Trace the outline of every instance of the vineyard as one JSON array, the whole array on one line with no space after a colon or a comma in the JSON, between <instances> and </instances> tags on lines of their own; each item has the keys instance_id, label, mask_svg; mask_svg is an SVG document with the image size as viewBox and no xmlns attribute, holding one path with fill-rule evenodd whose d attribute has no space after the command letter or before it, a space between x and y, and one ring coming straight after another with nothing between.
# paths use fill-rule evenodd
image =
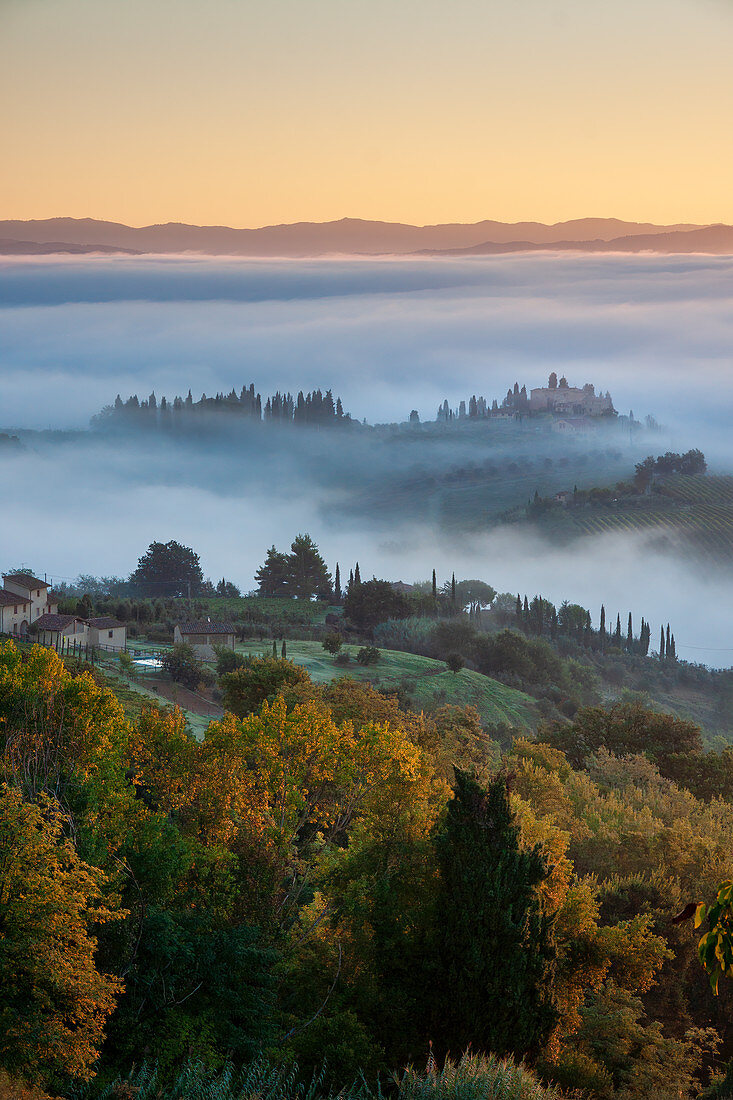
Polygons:
<instances>
[{"instance_id":1,"label":"vineyard","mask_svg":"<svg viewBox=\"0 0 733 1100\"><path fill-rule=\"evenodd\" d=\"M556 510L542 522L549 532L564 537L615 532L653 531L694 547L697 553L719 562L730 562L733 557L733 476L691 476L675 475L657 483L652 494L635 497L621 497L617 500L587 503L582 506Z\"/></svg>"}]
</instances>

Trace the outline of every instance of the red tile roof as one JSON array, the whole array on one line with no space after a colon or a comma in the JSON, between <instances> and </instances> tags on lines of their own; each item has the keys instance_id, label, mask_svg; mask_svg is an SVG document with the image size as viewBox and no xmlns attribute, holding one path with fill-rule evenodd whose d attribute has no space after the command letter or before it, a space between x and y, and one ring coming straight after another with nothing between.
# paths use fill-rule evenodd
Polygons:
<instances>
[{"instance_id":1,"label":"red tile roof","mask_svg":"<svg viewBox=\"0 0 733 1100\"><path fill-rule=\"evenodd\" d=\"M50 586L46 582L38 579L29 574L23 573L17 573L15 574L4 574L2 578L6 581L12 581L30 590L42 588L46 589Z\"/></svg>"},{"instance_id":2,"label":"red tile roof","mask_svg":"<svg viewBox=\"0 0 733 1100\"><path fill-rule=\"evenodd\" d=\"M18 594L0 590L0 606L20 605L23 604L27 605L29 602L28 598Z\"/></svg>"},{"instance_id":3,"label":"red tile roof","mask_svg":"<svg viewBox=\"0 0 733 1100\"><path fill-rule=\"evenodd\" d=\"M181 634L236 634L235 627L230 623L204 620L202 621L187 622L177 624Z\"/></svg>"},{"instance_id":4,"label":"red tile roof","mask_svg":"<svg viewBox=\"0 0 733 1100\"><path fill-rule=\"evenodd\" d=\"M73 615L63 614L53 614L47 613L42 615L32 624L34 628L55 632L62 630L71 623L75 621L82 622L85 621Z\"/></svg>"}]
</instances>

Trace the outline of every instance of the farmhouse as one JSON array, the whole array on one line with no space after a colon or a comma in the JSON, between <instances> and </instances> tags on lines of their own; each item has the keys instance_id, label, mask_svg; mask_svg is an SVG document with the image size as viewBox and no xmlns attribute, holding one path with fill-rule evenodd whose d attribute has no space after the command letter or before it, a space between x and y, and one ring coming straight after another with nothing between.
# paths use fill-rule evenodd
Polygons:
<instances>
[{"instance_id":1,"label":"farmhouse","mask_svg":"<svg viewBox=\"0 0 733 1100\"><path fill-rule=\"evenodd\" d=\"M27 634L30 626L36 623L43 615L56 613L58 609L58 601L51 591L47 583L26 573L3 574L3 587L0 591L0 633L23 635Z\"/></svg>"},{"instance_id":2,"label":"farmhouse","mask_svg":"<svg viewBox=\"0 0 733 1100\"><path fill-rule=\"evenodd\" d=\"M89 630L89 644L98 647L102 647L109 650L125 650L127 631L126 625L111 617L93 617L86 620Z\"/></svg>"},{"instance_id":3,"label":"farmhouse","mask_svg":"<svg viewBox=\"0 0 733 1100\"><path fill-rule=\"evenodd\" d=\"M87 620L71 614L58 615L58 599L50 589L48 583L26 573L2 574L3 587L0 591L0 634L24 636L31 634L37 642L57 648L62 644L99 647L111 650L124 650L126 646L126 626L115 619L107 617L92 618Z\"/></svg>"},{"instance_id":4,"label":"farmhouse","mask_svg":"<svg viewBox=\"0 0 733 1100\"><path fill-rule=\"evenodd\" d=\"M89 645L89 633L87 623L82 619L69 614L45 613L34 624L34 633L36 640L42 644L58 648L60 643L75 643L79 646Z\"/></svg>"},{"instance_id":5,"label":"farmhouse","mask_svg":"<svg viewBox=\"0 0 733 1100\"><path fill-rule=\"evenodd\" d=\"M224 622L214 622L207 620L182 623L175 626L174 633L174 643L188 643L193 649L197 656L214 658L215 654L214 646L225 646L233 649L235 644L236 632L232 624Z\"/></svg>"}]
</instances>

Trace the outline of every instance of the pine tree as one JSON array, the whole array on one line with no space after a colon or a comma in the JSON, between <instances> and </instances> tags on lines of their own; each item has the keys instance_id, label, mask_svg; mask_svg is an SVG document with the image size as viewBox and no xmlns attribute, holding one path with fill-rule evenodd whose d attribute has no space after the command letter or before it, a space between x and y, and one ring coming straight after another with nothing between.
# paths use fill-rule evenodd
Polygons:
<instances>
[{"instance_id":1,"label":"pine tree","mask_svg":"<svg viewBox=\"0 0 733 1100\"><path fill-rule=\"evenodd\" d=\"M539 846L527 852L520 848L518 827L509 805L505 780L500 775L484 790L467 774L457 770L455 797L448 805L445 824L434 840L440 875L435 911L439 915L435 956L441 968L435 985L433 1034L440 1034L445 1050L464 1051L470 1044L477 1050L522 1057L541 1051L556 1021L551 991L556 956L550 933L550 920L545 914L537 890L549 873Z\"/></svg>"},{"instance_id":2,"label":"pine tree","mask_svg":"<svg viewBox=\"0 0 733 1100\"><path fill-rule=\"evenodd\" d=\"M323 599L331 597L331 577L317 546L308 534L299 534L291 543L291 553L288 557L288 592L301 599L309 599L314 595Z\"/></svg>"},{"instance_id":3,"label":"pine tree","mask_svg":"<svg viewBox=\"0 0 733 1100\"><path fill-rule=\"evenodd\" d=\"M340 571L339 564L337 561L335 570L334 589L334 596L336 604L340 604L342 599L342 593L340 579Z\"/></svg>"}]
</instances>

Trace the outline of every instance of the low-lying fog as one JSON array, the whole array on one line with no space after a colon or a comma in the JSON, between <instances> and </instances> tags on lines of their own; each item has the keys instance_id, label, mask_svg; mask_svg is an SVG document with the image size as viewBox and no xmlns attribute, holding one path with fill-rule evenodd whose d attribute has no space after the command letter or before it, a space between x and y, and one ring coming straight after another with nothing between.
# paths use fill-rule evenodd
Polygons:
<instances>
[{"instance_id":1,"label":"low-lying fog","mask_svg":"<svg viewBox=\"0 0 733 1100\"><path fill-rule=\"evenodd\" d=\"M116 396L214 392L253 383L260 392L331 387L354 416L374 422L404 420L413 407L429 420L444 397L454 406L474 393L500 398L514 382L543 385L551 370L611 392L620 412L651 413L671 428L659 449L699 446L717 470L733 471L729 424L733 400L732 257L522 256L467 260L260 262L198 258L21 260L0 263L0 428L85 428L91 415ZM374 488L403 451L367 456L345 437L342 455L299 454L308 436L286 453L288 443L243 449L197 446L186 453L157 441L32 440L23 452L0 454L0 565L26 563L61 579L83 573L128 574L150 540L176 538L199 551L206 574L231 578L247 591L269 544L286 548L297 531L310 531L332 567L338 559L344 573L357 558L363 574L415 580L431 574L483 577L499 589L583 602L597 615L602 601L611 619L630 610L651 620L653 642L660 622L671 621L680 656L717 665L732 664L729 615L733 600L733 576L653 549L641 537L586 539L561 550L532 536L503 531L457 536L421 521L377 523L370 517L338 516L345 486L310 477L314 463L373 462ZM445 461L466 461L466 447L458 444Z\"/></svg>"}]
</instances>

